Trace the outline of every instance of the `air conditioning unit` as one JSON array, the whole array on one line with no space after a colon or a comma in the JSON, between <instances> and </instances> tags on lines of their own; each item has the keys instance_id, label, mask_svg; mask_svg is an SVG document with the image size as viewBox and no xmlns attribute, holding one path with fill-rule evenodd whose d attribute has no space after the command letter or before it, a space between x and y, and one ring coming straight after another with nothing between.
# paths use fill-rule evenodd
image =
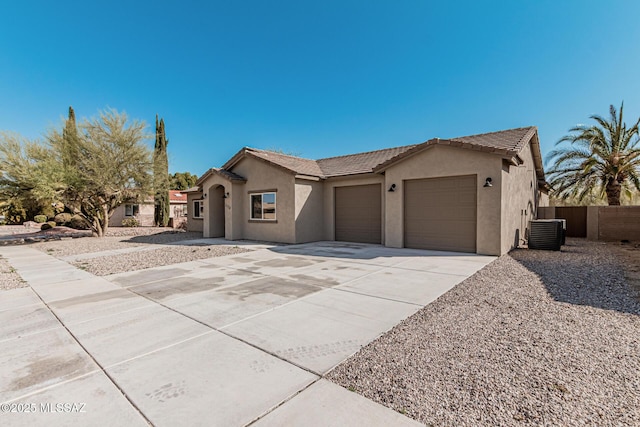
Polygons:
<instances>
[{"instance_id":1,"label":"air conditioning unit","mask_svg":"<svg viewBox=\"0 0 640 427\"><path fill-rule=\"evenodd\" d=\"M557 221L561 221L562 223L562 238L561 245L565 245L566 243L567 222L567 220L565 219L556 219Z\"/></svg>"},{"instance_id":2,"label":"air conditioning unit","mask_svg":"<svg viewBox=\"0 0 640 427\"><path fill-rule=\"evenodd\" d=\"M545 219L541 220L531 220L529 226L529 232L528 245L529 249L552 250L559 251L564 241L565 230L564 229L564 225L567 221L555 219Z\"/></svg>"}]
</instances>

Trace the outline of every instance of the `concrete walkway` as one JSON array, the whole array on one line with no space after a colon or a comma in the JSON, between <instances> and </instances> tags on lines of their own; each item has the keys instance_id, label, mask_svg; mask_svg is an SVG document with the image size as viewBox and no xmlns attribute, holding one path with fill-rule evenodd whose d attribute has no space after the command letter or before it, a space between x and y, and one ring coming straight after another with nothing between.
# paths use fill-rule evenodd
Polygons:
<instances>
[{"instance_id":1,"label":"concrete walkway","mask_svg":"<svg viewBox=\"0 0 640 427\"><path fill-rule=\"evenodd\" d=\"M29 247L6 247L0 252L32 287L0 292L0 402L8 403L11 411L0 414L1 425L246 425L257 421L257 425L415 425L415 421L323 379L322 375L376 337L491 261L492 257L439 253L426 253L373 246L322 244L281 247L111 276L107 281Z\"/></svg>"}]
</instances>

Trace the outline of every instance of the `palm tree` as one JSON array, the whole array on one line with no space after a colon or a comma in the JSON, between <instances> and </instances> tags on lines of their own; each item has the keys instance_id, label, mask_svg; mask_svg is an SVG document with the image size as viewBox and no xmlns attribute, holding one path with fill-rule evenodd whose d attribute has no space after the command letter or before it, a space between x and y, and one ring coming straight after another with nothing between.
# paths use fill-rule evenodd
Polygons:
<instances>
[{"instance_id":1,"label":"palm tree","mask_svg":"<svg viewBox=\"0 0 640 427\"><path fill-rule=\"evenodd\" d=\"M560 139L556 145L569 141L570 146L557 149L549 154L548 161L554 160L553 166L549 173L550 182L557 197L565 199L571 197L582 201L587 196L595 192L602 198L606 192L608 205L619 205L623 189L630 198L633 188L640 191L640 135L639 131L640 119L629 129L623 121L623 102L618 113L613 105L610 106L610 116L609 120L597 115L589 117L598 123L592 126L578 125L569 130L570 134Z\"/></svg>"}]
</instances>

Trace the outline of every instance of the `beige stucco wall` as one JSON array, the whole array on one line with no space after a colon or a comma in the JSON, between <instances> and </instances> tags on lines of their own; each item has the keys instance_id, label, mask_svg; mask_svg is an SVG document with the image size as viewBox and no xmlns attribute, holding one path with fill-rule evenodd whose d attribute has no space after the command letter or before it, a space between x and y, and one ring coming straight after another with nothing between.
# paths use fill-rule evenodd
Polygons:
<instances>
[{"instance_id":1,"label":"beige stucco wall","mask_svg":"<svg viewBox=\"0 0 640 427\"><path fill-rule=\"evenodd\" d=\"M231 196L237 203L236 196L243 198L242 207L239 202L237 208L241 209L242 219L243 238L251 240L280 242L287 243L295 243L295 179L293 174L254 158L246 157L232 168L233 172L247 179L240 194L235 194ZM253 192L276 191L276 221L250 220L250 211L249 194Z\"/></svg>"},{"instance_id":2,"label":"beige stucco wall","mask_svg":"<svg viewBox=\"0 0 640 427\"><path fill-rule=\"evenodd\" d=\"M139 213L135 217L138 221L141 226L154 226L154 205L146 203L147 204L137 203L139 206ZM109 220L109 227L122 227L122 221L126 218L132 218L125 216L125 203L116 208Z\"/></svg>"},{"instance_id":3,"label":"beige stucco wall","mask_svg":"<svg viewBox=\"0 0 640 427\"><path fill-rule=\"evenodd\" d=\"M555 219L555 207L543 206L544 207L539 206L537 210L537 214L535 219Z\"/></svg>"},{"instance_id":4,"label":"beige stucco wall","mask_svg":"<svg viewBox=\"0 0 640 427\"><path fill-rule=\"evenodd\" d=\"M324 225L323 240L335 240L335 187L375 184L381 184L381 193L383 210L382 215L382 228L381 233L383 245L385 242L385 232L384 228L385 220L385 214L384 209L386 192L384 182L384 175L378 174L363 174L344 177L334 178L327 179L324 183L323 205L324 213Z\"/></svg>"},{"instance_id":5,"label":"beige stucco wall","mask_svg":"<svg viewBox=\"0 0 640 427\"><path fill-rule=\"evenodd\" d=\"M219 186L224 186L224 192L229 194L224 200L225 224L225 238L231 240L243 239L289 243L296 243L295 212L296 208L295 199L295 180L292 174L259 160L250 157L246 157L233 167L231 171L247 179L246 183L234 182L214 173L202 183L203 193L207 195L206 199L216 192ZM276 221L270 221L250 220L250 208L249 197L250 193L276 191ZM211 199L205 203L203 229L203 236L210 237L216 233L215 220L211 214L215 201Z\"/></svg>"},{"instance_id":6,"label":"beige stucco wall","mask_svg":"<svg viewBox=\"0 0 640 427\"><path fill-rule=\"evenodd\" d=\"M195 193L188 193L187 195L188 205L187 210L188 214L187 221L187 231L202 232L203 230L203 224L204 220L199 218L194 218L193 215L195 214L193 205L193 201L202 199L202 193L197 192Z\"/></svg>"},{"instance_id":7,"label":"beige stucco wall","mask_svg":"<svg viewBox=\"0 0 640 427\"><path fill-rule=\"evenodd\" d=\"M226 200L224 196L228 189L221 185L210 186L207 192L207 197L205 201L206 211L207 209L206 223L208 226L208 232L207 237L226 237Z\"/></svg>"},{"instance_id":8,"label":"beige stucco wall","mask_svg":"<svg viewBox=\"0 0 640 427\"><path fill-rule=\"evenodd\" d=\"M225 237L230 240L242 238L241 235L235 237L232 235L233 225L233 215L227 215L231 212L232 198L231 200L232 185L230 181L219 175L213 174L201 184L204 203L204 210L202 224L203 237L220 237L223 229ZM229 196L226 200L222 198L222 194L229 192Z\"/></svg>"},{"instance_id":9,"label":"beige stucco wall","mask_svg":"<svg viewBox=\"0 0 640 427\"><path fill-rule=\"evenodd\" d=\"M502 159L498 155L445 146L434 146L386 169L384 190L388 189L392 184L396 184L396 190L391 193L385 191L386 197L385 204L385 223L386 227L385 245L391 247L404 247L404 222L403 201L404 191L403 184L404 180L467 175L477 175L477 215L476 250L478 254L497 255L501 254L501 229L500 225L501 213L501 171ZM486 177L491 177L493 186L488 188L483 187Z\"/></svg>"},{"instance_id":10,"label":"beige stucco wall","mask_svg":"<svg viewBox=\"0 0 640 427\"><path fill-rule=\"evenodd\" d=\"M548 193L543 192L539 192L538 207L548 207L550 202L549 195Z\"/></svg>"},{"instance_id":11,"label":"beige stucco wall","mask_svg":"<svg viewBox=\"0 0 640 427\"><path fill-rule=\"evenodd\" d=\"M324 183L319 181L313 181L301 179L295 179L295 239L297 243L317 241L324 239L324 230L322 225L324 224L324 211L323 207L324 197Z\"/></svg>"},{"instance_id":12,"label":"beige stucco wall","mask_svg":"<svg viewBox=\"0 0 640 427\"><path fill-rule=\"evenodd\" d=\"M501 202L502 210L501 252L505 253L523 243L526 230L529 226L529 221L536 218L539 190L530 145L526 145L519 154L524 163L518 166L505 164L502 169L502 198Z\"/></svg>"}]
</instances>

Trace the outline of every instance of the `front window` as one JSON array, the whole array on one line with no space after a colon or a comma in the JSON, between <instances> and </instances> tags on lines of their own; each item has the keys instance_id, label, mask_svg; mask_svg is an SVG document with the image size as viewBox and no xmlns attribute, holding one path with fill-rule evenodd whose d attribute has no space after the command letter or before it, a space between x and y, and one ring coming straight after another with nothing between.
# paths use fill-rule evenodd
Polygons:
<instances>
[{"instance_id":1,"label":"front window","mask_svg":"<svg viewBox=\"0 0 640 427\"><path fill-rule=\"evenodd\" d=\"M204 216L204 201L200 200L195 200L193 206L194 206L193 217L196 218L203 218Z\"/></svg>"},{"instance_id":2,"label":"front window","mask_svg":"<svg viewBox=\"0 0 640 427\"><path fill-rule=\"evenodd\" d=\"M137 216L139 213L139 205L137 204L125 204L125 216L130 217Z\"/></svg>"},{"instance_id":3,"label":"front window","mask_svg":"<svg viewBox=\"0 0 640 427\"><path fill-rule=\"evenodd\" d=\"M276 220L276 192L271 192L269 193L255 193L250 195L251 217L252 220Z\"/></svg>"},{"instance_id":4,"label":"front window","mask_svg":"<svg viewBox=\"0 0 640 427\"><path fill-rule=\"evenodd\" d=\"M187 205L176 205L178 206L174 206L174 217L183 217L187 216Z\"/></svg>"}]
</instances>

